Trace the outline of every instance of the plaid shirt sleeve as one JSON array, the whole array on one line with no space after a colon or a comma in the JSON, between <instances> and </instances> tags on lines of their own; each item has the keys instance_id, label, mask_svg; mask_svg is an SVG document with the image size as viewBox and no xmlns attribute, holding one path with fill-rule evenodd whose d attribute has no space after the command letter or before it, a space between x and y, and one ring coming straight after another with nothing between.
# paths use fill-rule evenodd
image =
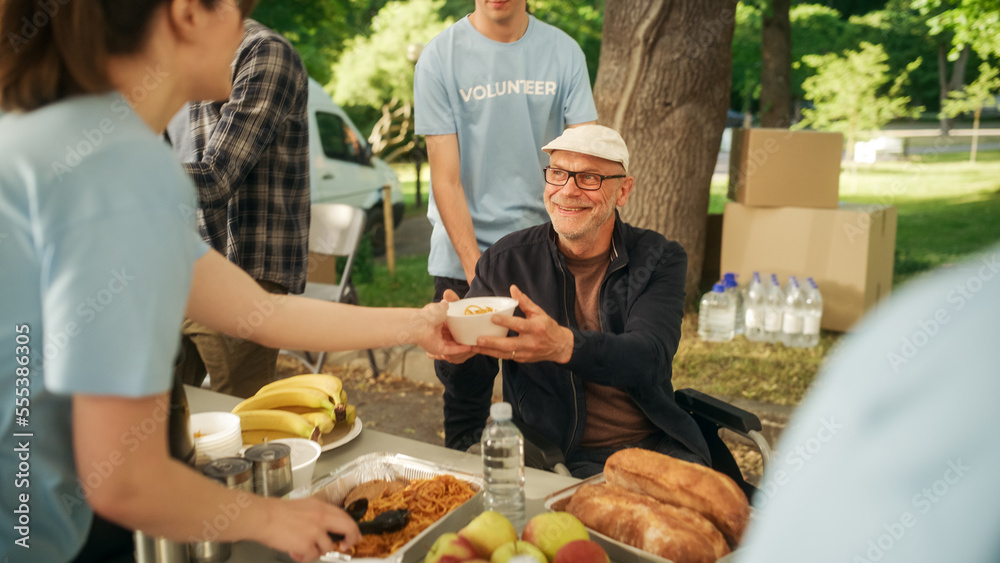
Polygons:
<instances>
[{"instance_id":1,"label":"plaid shirt sleeve","mask_svg":"<svg viewBox=\"0 0 1000 563\"><path fill-rule=\"evenodd\" d=\"M278 283L293 293L301 293L305 284L310 207L307 98L308 94L308 75L298 54L287 40L257 23L248 20L247 34L237 54L232 93L224 104L202 104L191 113L191 128L196 154L196 161L184 164L198 189L200 207L204 213L205 230L212 245L256 279Z\"/></svg>"},{"instance_id":2,"label":"plaid shirt sleeve","mask_svg":"<svg viewBox=\"0 0 1000 563\"><path fill-rule=\"evenodd\" d=\"M202 161L185 164L199 191L200 207L209 209L226 207L236 191L262 158L262 153L271 146L281 125L291 112L304 80L302 64L295 53L276 41L263 39L241 53L236 65L238 70L229 100L221 106L219 119L209 137L205 139Z\"/></svg>"}]
</instances>

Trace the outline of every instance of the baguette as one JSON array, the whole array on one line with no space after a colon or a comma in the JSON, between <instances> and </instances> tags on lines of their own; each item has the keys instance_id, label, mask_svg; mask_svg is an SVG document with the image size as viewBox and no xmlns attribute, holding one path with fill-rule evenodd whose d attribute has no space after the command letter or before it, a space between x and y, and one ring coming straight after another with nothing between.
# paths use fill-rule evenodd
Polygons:
<instances>
[{"instance_id":1,"label":"baguette","mask_svg":"<svg viewBox=\"0 0 1000 563\"><path fill-rule=\"evenodd\" d=\"M731 547L737 546L749 519L749 504L745 495L731 478L710 468L647 450L632 448L619 451L609 457L605 465L604 475L607 482L637 493L644 494L662 502L690 509L702 515L715 525L722 533Z\"/></svg>"},{"instance_id":2,"label":"baguette","mask_svg":"<svg viewBox=\"0 0 1000 563\"><path fill-rule=\"evenodd\" d=\"M711 563L730 552L725 539L712 523L694 511L660 502L648 497L606 483L595 485L583 485L575 492L565 510L574 515L591 529L626 544L677 563Z\"/></svg>"}]
</instances>

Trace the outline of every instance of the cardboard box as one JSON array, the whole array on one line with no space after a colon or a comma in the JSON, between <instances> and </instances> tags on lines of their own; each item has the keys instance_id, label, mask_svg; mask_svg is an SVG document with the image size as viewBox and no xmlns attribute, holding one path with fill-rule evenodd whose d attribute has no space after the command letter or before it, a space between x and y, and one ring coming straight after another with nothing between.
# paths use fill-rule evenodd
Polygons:
<instances>
[{"instance_id":1,"label":"cardboard box","mask_svg":"<svg viewBox=\"0 0 1000 563\"><path fill-rule=\"evenodd\" d=\"M308 257L307 282L316 283L331 284L335 285L339 283L339 274L337 266L337 261L335 256L322 254L313 252L309 252Z\"/></svg>"},{"instance_id":2,"label":"cardboard box","mask_svg":"<svg viewBox=\"0 0 1000 563\"><path fill-rule=\"evenodd\" d=\"M890 293L892 285L897 219L895 206L851 204L841 204L837 209L829 210L798 208L754 208L728 201L724 215L720 271L737 272L741 284L746 283L756 270L760 272L762 279L775 272L783 285L791 274L803 279L813 277L820 289L825 303L821 328L836 331L846 331L874 305Z\"/></svg>"},{"instance_id":3,"label":"cardboard box","mask_svg":"<svg viewBox=\"0 0 1000 563\"><path fill-rule=\"evenodd\" d=\"M730 154L729 199L753 207L772 207L837 208L843 136L839 133L757 128L755 129L734 129Z\"/></svg>"}]
</instances>

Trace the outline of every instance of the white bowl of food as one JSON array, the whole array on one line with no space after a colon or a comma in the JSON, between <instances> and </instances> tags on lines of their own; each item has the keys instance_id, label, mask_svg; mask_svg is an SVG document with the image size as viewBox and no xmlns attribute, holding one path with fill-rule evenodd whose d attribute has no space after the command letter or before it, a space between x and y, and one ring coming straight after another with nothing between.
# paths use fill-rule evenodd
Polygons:
<instances>
[{"instance_id":1,"label":"white bowl of food","mask_svg":"<svg viewBox=\"0 0 1000 563\"><path fill-rule=\"evenodd\" d=\"M483 336L503 337L507 335L508 329L500 325L494 324L492 318L496 315L512 316L517 306L517 301L509 297L483 296L462 299L449 303L446 323L457 343L468 345L476 345L478 337Z\"/></svg>"}]
</instances>

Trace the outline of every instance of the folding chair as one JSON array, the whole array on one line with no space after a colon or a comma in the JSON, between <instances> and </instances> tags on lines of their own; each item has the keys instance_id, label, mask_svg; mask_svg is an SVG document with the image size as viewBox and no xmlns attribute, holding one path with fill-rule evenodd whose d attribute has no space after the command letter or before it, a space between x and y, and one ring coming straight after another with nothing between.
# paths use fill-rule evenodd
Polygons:
<instances>
[{"instance_id":1,"label":"folding chair","mask_svg":"<svg viewBox=\"0 0 1000 563\"><path fill-rule=\"evenodd\" d=\"M351 277L351 271L365 226L365 213L362 209L344 204L313 204L311 208L311 221L309 239L310 262L309 273L304 295L311 298L341 303L358 304L358 296ZM317 352L282 350L282 352L298 358L314 373L320 373L328 352ZM336 284L325 281L336 275L336 257L346 258ZM367 353L374 377L379 375L373 351L369 349ZM323 281L316 281L319 271L324 273Z\"/></svg>"}]
</instances>

